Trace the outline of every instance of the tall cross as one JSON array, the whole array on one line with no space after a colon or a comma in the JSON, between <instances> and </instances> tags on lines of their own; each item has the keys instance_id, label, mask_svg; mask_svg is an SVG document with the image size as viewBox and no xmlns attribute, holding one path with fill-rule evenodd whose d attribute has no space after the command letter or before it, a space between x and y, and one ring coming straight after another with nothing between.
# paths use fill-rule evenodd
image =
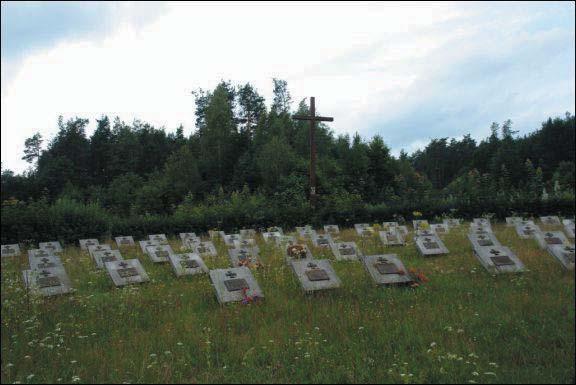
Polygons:
<instances>
[{"instance_id":1,"label":"tall cross","mask_svg":"<svg viewBox=\"0 0 576 385\"><path fill-rule=\"evenodd\" d=\"M312 208L315 208L316 204L316 177L315 173L316 153L316 147L314 139L315 127L315 122L326 121L332 122L334 118L330 117L323 117L315 115L315 97L310 97L310 116L302 115L294 115L292 119L299 120L305 120L310 121L309 137L310 147L310 168L309 173L310 195L310 203Z\"/></svg>"}]
</instances>

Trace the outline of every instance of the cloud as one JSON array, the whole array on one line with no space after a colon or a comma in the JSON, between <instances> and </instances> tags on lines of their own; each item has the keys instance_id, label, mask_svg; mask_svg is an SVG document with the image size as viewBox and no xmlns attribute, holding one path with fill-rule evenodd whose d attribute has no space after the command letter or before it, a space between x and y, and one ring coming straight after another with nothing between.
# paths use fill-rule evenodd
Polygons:
<instances>
[{"instance_id":1,"label":"cloud","mask_svg":"<svg viewBox=\"0 0 576 385\"><path fill-rule=\"evenodd\" d=\"M486 136L490 122L510 118L516 122L516 129L533 129L550 114L562 113L574 106L574 6L543 5L531 6L508 4L501 6L442 4L336 4L328 7L320 4L298 4L170 3L142 7L129 4L106 9L110 26L81 35L66 33L23 56L19 65L5 71L4 52L2 59L2 165L21 172L26 166L21 157L24 139L39 130L45 138L55 134L58 114L90 118L92 129L99 115L119 116L128 123L136 118L173 130L181 123L189 134L194 128L194 104L190 91L198 87L211 89L222 79L251 83L271 102L272 77L286 79L295 102L309 96L316 96L319 113L336 118L331 126L336 134L360 132L365 137L380 133L397 154L400 148L415 150L427 143L428 138L462 135L469 132L478 137Z\"/></svg>"}]
</instances>

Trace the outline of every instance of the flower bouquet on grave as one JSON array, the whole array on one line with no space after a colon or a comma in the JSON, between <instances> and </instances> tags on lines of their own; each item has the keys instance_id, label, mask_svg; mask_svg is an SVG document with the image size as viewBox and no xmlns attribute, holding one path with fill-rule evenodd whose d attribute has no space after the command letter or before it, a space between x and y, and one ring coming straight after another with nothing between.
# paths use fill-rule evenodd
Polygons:
<instances>
[{"instance_id":1,"label":"flower bouquet on grave","mask_svg":"<svg viewBox=\"0 0 576 385\"><path fill-rule=\"evenodd\" d=\"M429 282L429 280L426 276L422 271L418 271L414 269L409 269L409 274L413 282L409 285L414 288L418 287L422 284Z\"/></svg>"},{"instance_id":2,"label":"flower bouquet on grave","mask_svg":"<svg viewBox=\"0 0 576 385\"><path fill-rule=\"evenodd\" d=\"M302 245L292 245L288 247L287 252L288 250L288 255L296 259L305 259L306 257L306 250L304 246Z\"/></svg>"},{"instance_id":3,"label":"flower bouquet on grave","mask_svg":"<svg viewBox=\"0 0 576 385\"><path fill-rule=\"evenodd\" d=\"M249 289L249 288L246 287L242 289L242 294L243 298L242 300L242 304L246 305L252 303L254 303L260 299L260 297L256 295L254 296L249 296L247 293Z\"/></svg>"}]
</instances>

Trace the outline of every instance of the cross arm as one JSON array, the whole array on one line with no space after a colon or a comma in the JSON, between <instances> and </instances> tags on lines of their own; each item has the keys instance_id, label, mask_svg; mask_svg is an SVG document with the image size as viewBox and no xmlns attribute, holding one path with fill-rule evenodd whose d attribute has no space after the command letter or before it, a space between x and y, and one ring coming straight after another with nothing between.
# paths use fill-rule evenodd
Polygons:
<instances>
[{"instance_id":1,"label":"cross arm","mask_svg":"<svg viewBox=\"0 0 576 385\"><path fill-rule=\"evenodd\" d=\"M331 117L327 117L315 116L315 117L299 115L293 115L292 118L296 120L304 120L323 121L327 121L332 122L334 119Z\"/></svg>"}]
</instances>

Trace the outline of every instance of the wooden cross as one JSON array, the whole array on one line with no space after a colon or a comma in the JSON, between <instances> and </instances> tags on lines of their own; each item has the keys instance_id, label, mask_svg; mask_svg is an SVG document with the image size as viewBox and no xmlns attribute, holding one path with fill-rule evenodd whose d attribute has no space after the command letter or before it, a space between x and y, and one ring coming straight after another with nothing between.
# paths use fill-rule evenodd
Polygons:
<instances>
[{"instance_id":1,"label":"wooden cross","mask_svg":"<svg viewBox=\"0 0 576 385\"><path fill-rule=\"evenodd\" d=\"M310 116L302 115L294 115L292 119L299 120L305 120L310 121L309 139L310 145L310 169L309 173L310 193L310 204L313 209L316 205L316 177L315 173L316 153L316 148L314 139L315 125L316 122L325 121L333 122L333 117L323 117L315 115L315 97L310 97Z\"/></svg>"}]
</instances>

